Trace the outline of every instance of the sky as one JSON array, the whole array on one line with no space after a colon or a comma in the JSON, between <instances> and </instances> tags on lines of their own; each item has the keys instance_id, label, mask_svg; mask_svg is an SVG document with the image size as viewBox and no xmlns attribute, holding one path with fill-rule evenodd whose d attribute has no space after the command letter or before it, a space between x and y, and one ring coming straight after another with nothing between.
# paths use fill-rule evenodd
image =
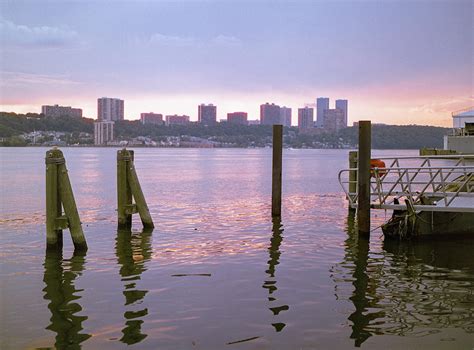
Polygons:
<instances>
[{"instance_id":1,"label":"sky","mask_svg":"<svg viewBox=\"0 0 474 350\"><path fill-rule=\"evenodd\" d=\"M44 1L0 0L0 110L20 113L41 111L41 105L57 104L82 108L86 117L97 118L97 97L113 97L125 99L125 119L138 119L142 111L169 114L186 114L197 120L197 106L202 103L217 104L218 119L225 119L228 112L247 111L250 119L259 119L259 105L268 102L293 107L293 124L297 123L297 109L315 103L316 97L329 97L333 109L335 99L349 99L349 123L359 120L371 120L375 123L452 126L451 112L474 105L474 0L282 1L86 1Z\"/></svg>"}]
</instances>

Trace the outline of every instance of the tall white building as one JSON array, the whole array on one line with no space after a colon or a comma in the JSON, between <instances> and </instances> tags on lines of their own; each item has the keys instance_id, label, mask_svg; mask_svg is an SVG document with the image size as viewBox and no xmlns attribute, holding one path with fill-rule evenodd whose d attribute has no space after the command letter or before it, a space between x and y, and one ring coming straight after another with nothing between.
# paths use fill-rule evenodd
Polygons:
<instances>
[{"instance_id":1,"label":"tall white building","mask_svg":"<svg viewBox=\"0 0 474 350\"><path fill-rule=\"evenodd\" d=\"M344 113L344 127L347 127L348 123L348 100L344 99L338 99L337 101L336 99L335 105L336 109L341 109Z\"/></svg>"},{"instance_id":2,"label":"tall white building","mask_svg":"<svg viewBox=\"0 0 474 350\"><path fill-rule=\"evenodd\" d=\"M292 111L292 109L285 106L281 107L280 108L280 114L281 124L284 126L291 127Z\"/></svg>"},{"instance_id":3,"label":"tall white building","mask_svg":"<svg viewBox=\"0 0 474 350\"><path fill-rule=\"evenodd\" d=\"M317 98L316 105L316 126L319 127L323 127L324 123L324 116L325 110L329 109L329 98L323 97L319 97L321 98Z\"/></svg>"},{"instance_id":4,"label":"tall white building","mask_svg":"<svg viewBox=\"0 0 474 350\"><path fill-rule=\"evenodd\" d=\"M111 121L124 120L124 100L116 98L111 98L103 97L98 99L98 112L97 116L99 121Z\"/></svg>"},{"instance_id":5,"label":"tall white building","mask_svg":"<svg viewBox=\"0 0 474 350\"><path fill-rule=\"evenodd\" d=\"M96 121L98 122L94 122L94 144L97 145L106 145L109 141L113 141L114 137L114 121Z\"/></svg>"}]
</instances>

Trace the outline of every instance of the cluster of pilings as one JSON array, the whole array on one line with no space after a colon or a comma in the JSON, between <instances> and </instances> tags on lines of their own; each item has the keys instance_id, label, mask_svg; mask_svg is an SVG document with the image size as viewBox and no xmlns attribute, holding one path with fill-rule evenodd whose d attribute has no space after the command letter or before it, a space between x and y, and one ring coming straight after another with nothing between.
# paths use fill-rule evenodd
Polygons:
<instances>
[{"instance_id":1,"label":"cluster of pilings","mask_svg":"<svg viewBox=\"0 0 474 350\"><path fill-rule=\"evenodd\" d=\"M63 152L56 148L46 152L46 224L47 250L61 250L63 245L63 229L69 228L75 251L86 251L88 247L82 228L67 170ZM139 213L142 222L145 229L153 229L154 225L144 196L137 175L134 164L134 151L123 149L117 152L117 179L118 229L131 229L132 221L132 214Z\"/></svg>"},{"instance_id":2,"label":"cluster of pilings","mask_svg":"<svg viewBox=\"0 0 474 350\"><path fill-rule=\"evenodd\" d=\"M78 213L63 154L59 149L55 148L46 152L46 219L47 249L61 249L63 241L62 230L69 227L75 250L87 250L87 245ZM134 151L123 149L117 152L117 198L118 228L123 229L130 229L132 224L132 215L138 213L145 229L153 229L154 225L134 167ZM371 146L371 121L359 121L359 147L358 152L349 152L349 167L359 169L350 173L349 193L357 193L358 199L357 214L358 230L360 235L369 236L370 230L370 168ZM282 165L283 125L273 125L272 181L272 202L271 211L272 217L277 218L281 217L282 192Z\"/></svg>"}]
</instances>

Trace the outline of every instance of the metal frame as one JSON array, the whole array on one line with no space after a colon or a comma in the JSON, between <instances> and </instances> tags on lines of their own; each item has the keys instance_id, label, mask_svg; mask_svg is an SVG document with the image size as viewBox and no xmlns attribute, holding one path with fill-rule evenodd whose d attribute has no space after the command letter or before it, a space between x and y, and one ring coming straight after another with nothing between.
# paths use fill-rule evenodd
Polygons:
<instances>
[{"instance_id":1,"label":"metal frame","mask_svg":"<svg viewBox=\"0 0 474 350\"><path fill-rule=\"evenodd\" d=\"M374 168L371 180L371 208L380 209L405 210L409 206L418 211L465 212L474 212L474 155L456 156L379 157L373 157L384 161L390 165L385 168ZM357 208L358 193L349 193L349 184L355 181L349 181L349 172L357 172L357 168L340 170L338 177L339 182L347 197L352 208ZM418 162L418 166L401 166L403 162L413 163ZM398 202L406 204L395 204L395 198ZM438 162L451 164L434 164ZM427 201L432 202L427 205Z\"/></svg>"}]
</instances>

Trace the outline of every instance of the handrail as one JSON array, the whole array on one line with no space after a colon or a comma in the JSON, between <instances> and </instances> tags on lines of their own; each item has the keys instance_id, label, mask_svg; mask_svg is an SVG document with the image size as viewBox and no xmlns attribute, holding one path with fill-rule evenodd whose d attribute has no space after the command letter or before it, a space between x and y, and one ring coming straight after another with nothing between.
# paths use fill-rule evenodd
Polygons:
<instances>
[{"instance_id":1,"label":"handrail","mask_svg":"<svg viewBox=\"0 0 474 350\"><path fill-rule=\"evenodd\" d=\"M474 165L466 165L466 159L474 159L474 155L461 156L457 155L448 157L458 161L451 165L443 164L439 166L433 166L432 160L437 158L445 160L448 156L427 156L381 157L377 159L393 160L388 167L372 169L371 188L371 207L381 209L395 209L406 208L408 204L416 210L453 211L474 212ZM348 186L356 181L348 181L349 172L357 172L357 168L342 169L338 175L339 182L349 201L351 207L357 208L358 193L349 193ZM408 159L418 159L422 163L418 166L411 165L406 167L400 166L400 161ZM403 203L400 198L409 202L405 205L397 203Z\"/></svg>"}]
</instances>

